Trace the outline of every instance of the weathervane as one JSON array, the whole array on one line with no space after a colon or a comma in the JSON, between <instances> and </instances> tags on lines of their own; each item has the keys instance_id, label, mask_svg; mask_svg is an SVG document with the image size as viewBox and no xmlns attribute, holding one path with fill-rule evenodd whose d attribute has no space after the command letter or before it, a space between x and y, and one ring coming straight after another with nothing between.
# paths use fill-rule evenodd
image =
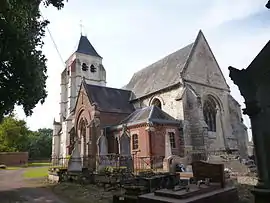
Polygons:
<instances>
[{"instance_id":1,"label":"weathervane","mask_svg":"<svg viewBox=\"0 0 270 203\"><path fill-rule=\"evenodd\" d=\"M80 33L82 37L82 33L83 27L82 20L80 20Z\"/></svg>"}]
</instances>

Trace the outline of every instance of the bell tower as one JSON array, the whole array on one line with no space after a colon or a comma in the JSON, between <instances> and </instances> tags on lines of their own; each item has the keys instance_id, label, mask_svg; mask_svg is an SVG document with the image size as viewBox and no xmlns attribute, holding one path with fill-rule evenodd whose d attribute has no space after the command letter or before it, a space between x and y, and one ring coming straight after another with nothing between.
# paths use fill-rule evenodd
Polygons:
<instances>
[{"instance_id":1,"label":"bell tower","mask_svg":"<svg viewBox=\"0 0 270 203\"><path fill-rule=\"evenodd\" d=\"M102 58L97 52L86 36L81 35L77 49L69 58L66 62L66 66L65 70L61 73L61 100L60 104L61 108L60 113L60 120L61 122L67 118L71 112L75 107L75 105L79 89L83 78L84 78L85 82L89 84L101 86L106 86L106 71L102 64Z\"/></svg>"}]
</instances>

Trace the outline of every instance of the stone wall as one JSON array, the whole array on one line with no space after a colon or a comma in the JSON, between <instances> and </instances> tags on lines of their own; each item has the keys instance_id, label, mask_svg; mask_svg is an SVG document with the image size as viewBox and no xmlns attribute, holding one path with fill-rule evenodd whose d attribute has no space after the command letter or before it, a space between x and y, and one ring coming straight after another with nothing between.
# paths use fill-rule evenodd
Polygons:
<instances>
[{"instance_id":1,"label":"stone wall","mask_svg":"<svg viewBox=\"0 0 270 203\"><path fill-rule=\"evenodd\" d=\"M175 118L181 120L183 120L183 109L182 102L177 98L181 97L181 95L183 91L183 86L174 86L176 87L169 88L165 90L159 92L153 95L151 95L140 100L134 102L135 109L136 108L142 108L148 106L150 106L152 101L156 98L159 99L162 105L162 110L170 115Z\"/></svg>"},{"instance_id":2,"label":"stone wall","mask_svg":"<svg viewBox=\"0 0 270 203\"><path fill-rule=\"evenodd\" d=\"M237 145L239 152L240 156L243 158L247 158L248 154L248 137L247 128L243 123L241 120L242 116L240 106L236 100L234 100L230 95L228 98L230 117L232 129L233 130L232 132L235 137L236 137L237 141Z\"/></svg>"},{"instance_id":3,"label":"stone wall","mask_svg":"<svg viewBox=\"0 0 270 203\"><path fill-rule=\"evenodd\" d=\"M207 141L207 126L203 119L202 110L201 104L198 96L190 87L186 87L185 95L184 96L182 102L183 102L184 110L184 133L185 145L186 151L185 149L186 155L189 151L204 152L205 152Z\"/></svg>"},{"instance_id":4,"label":"stone wall","mask_svg":"<svg viewBox=\"0 0 270 203\"><path fill-rule=\"evenodd\" d=\"M0 164L3 164L9 166L23 165L28 163L28 156L29 158L28 152L1 152L0 155Z\"/></svg>"}]
</instances>

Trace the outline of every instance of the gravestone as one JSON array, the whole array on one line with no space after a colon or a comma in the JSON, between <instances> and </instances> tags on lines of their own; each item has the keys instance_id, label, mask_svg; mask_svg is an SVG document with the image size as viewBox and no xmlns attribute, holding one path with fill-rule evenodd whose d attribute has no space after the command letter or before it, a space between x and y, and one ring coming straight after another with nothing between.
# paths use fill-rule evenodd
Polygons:
<instances>
[{"instance_id":1,"label":"gravestone","mask_svg":"<svg viewBox=\"0 0 270 203\"><path fill-rule=\"evenodd\" d=\"M131 153L130 144L130 138L126 131L124 131L119 138L120 152L119 162L119 166L123 166L129 168L127 169L131 169L133 164Z\"/></svg>"},{"instance_id":2,"label":"gravestone","mask_svg":"<svg viewBox=\"0 0 270 203\"><path fill-rule=\"evenodd\" d=\"M107 156L108 156L108 141L106 136L102 133L100 137L99 137L97 141L98 157L99 162L98 166L98 170L100 170L107 166L111 166L110 161Z\"/></svg>"},{"instance_id":3,"label":"gravestone","mask_svg":"<svg viewBox=\"0 0 270 203\"><path fill-rule=\"evenodd\" d=\"M129 155L131 154L130 149L130 137L125 133L124 133L120 136L119 140L120 144L120 154L123 155Z\"/></svg>"},{"instance_id":4,"label":"gravestone","mask_svg":"<svg viewBox=\"0 0 270 203\"><path fill-rule=\"evenodd\" d=\"M73 149L72 153L68 162L68 169L67 167L68 172L82 172L82 162L80 154L78 140L77 140L74 145L74 149Z\"/></svg>"}]
</instances>

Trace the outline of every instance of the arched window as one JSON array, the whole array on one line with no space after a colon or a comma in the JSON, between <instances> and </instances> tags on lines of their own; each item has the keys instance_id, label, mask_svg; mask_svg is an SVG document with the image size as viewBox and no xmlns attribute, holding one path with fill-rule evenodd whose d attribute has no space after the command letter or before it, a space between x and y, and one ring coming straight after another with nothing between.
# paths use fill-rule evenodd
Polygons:
<instances>
[{"instance_id":1,"label":"arched window","mask_svg":"<svg viewBox=\"0 0 270 203\"><path fill-rule=\"evenodd\" d=\"M162 107L161 101L157 98L154 98L152 102L151 101L151 105L157 106L157 107L161 109Z\"/></svg>"},{"instance_id":2,"label":"arched window","mask_svg":"<svg viewBox=\"0 0 270 203\"><path fill-rule=\"evenodd\" d=\"M208 131L215 132L216 132L216 103L213 98L209 97L205 100L203 107L203 113L205 121L208 126Z\"/></svg>"}]
</instances>

